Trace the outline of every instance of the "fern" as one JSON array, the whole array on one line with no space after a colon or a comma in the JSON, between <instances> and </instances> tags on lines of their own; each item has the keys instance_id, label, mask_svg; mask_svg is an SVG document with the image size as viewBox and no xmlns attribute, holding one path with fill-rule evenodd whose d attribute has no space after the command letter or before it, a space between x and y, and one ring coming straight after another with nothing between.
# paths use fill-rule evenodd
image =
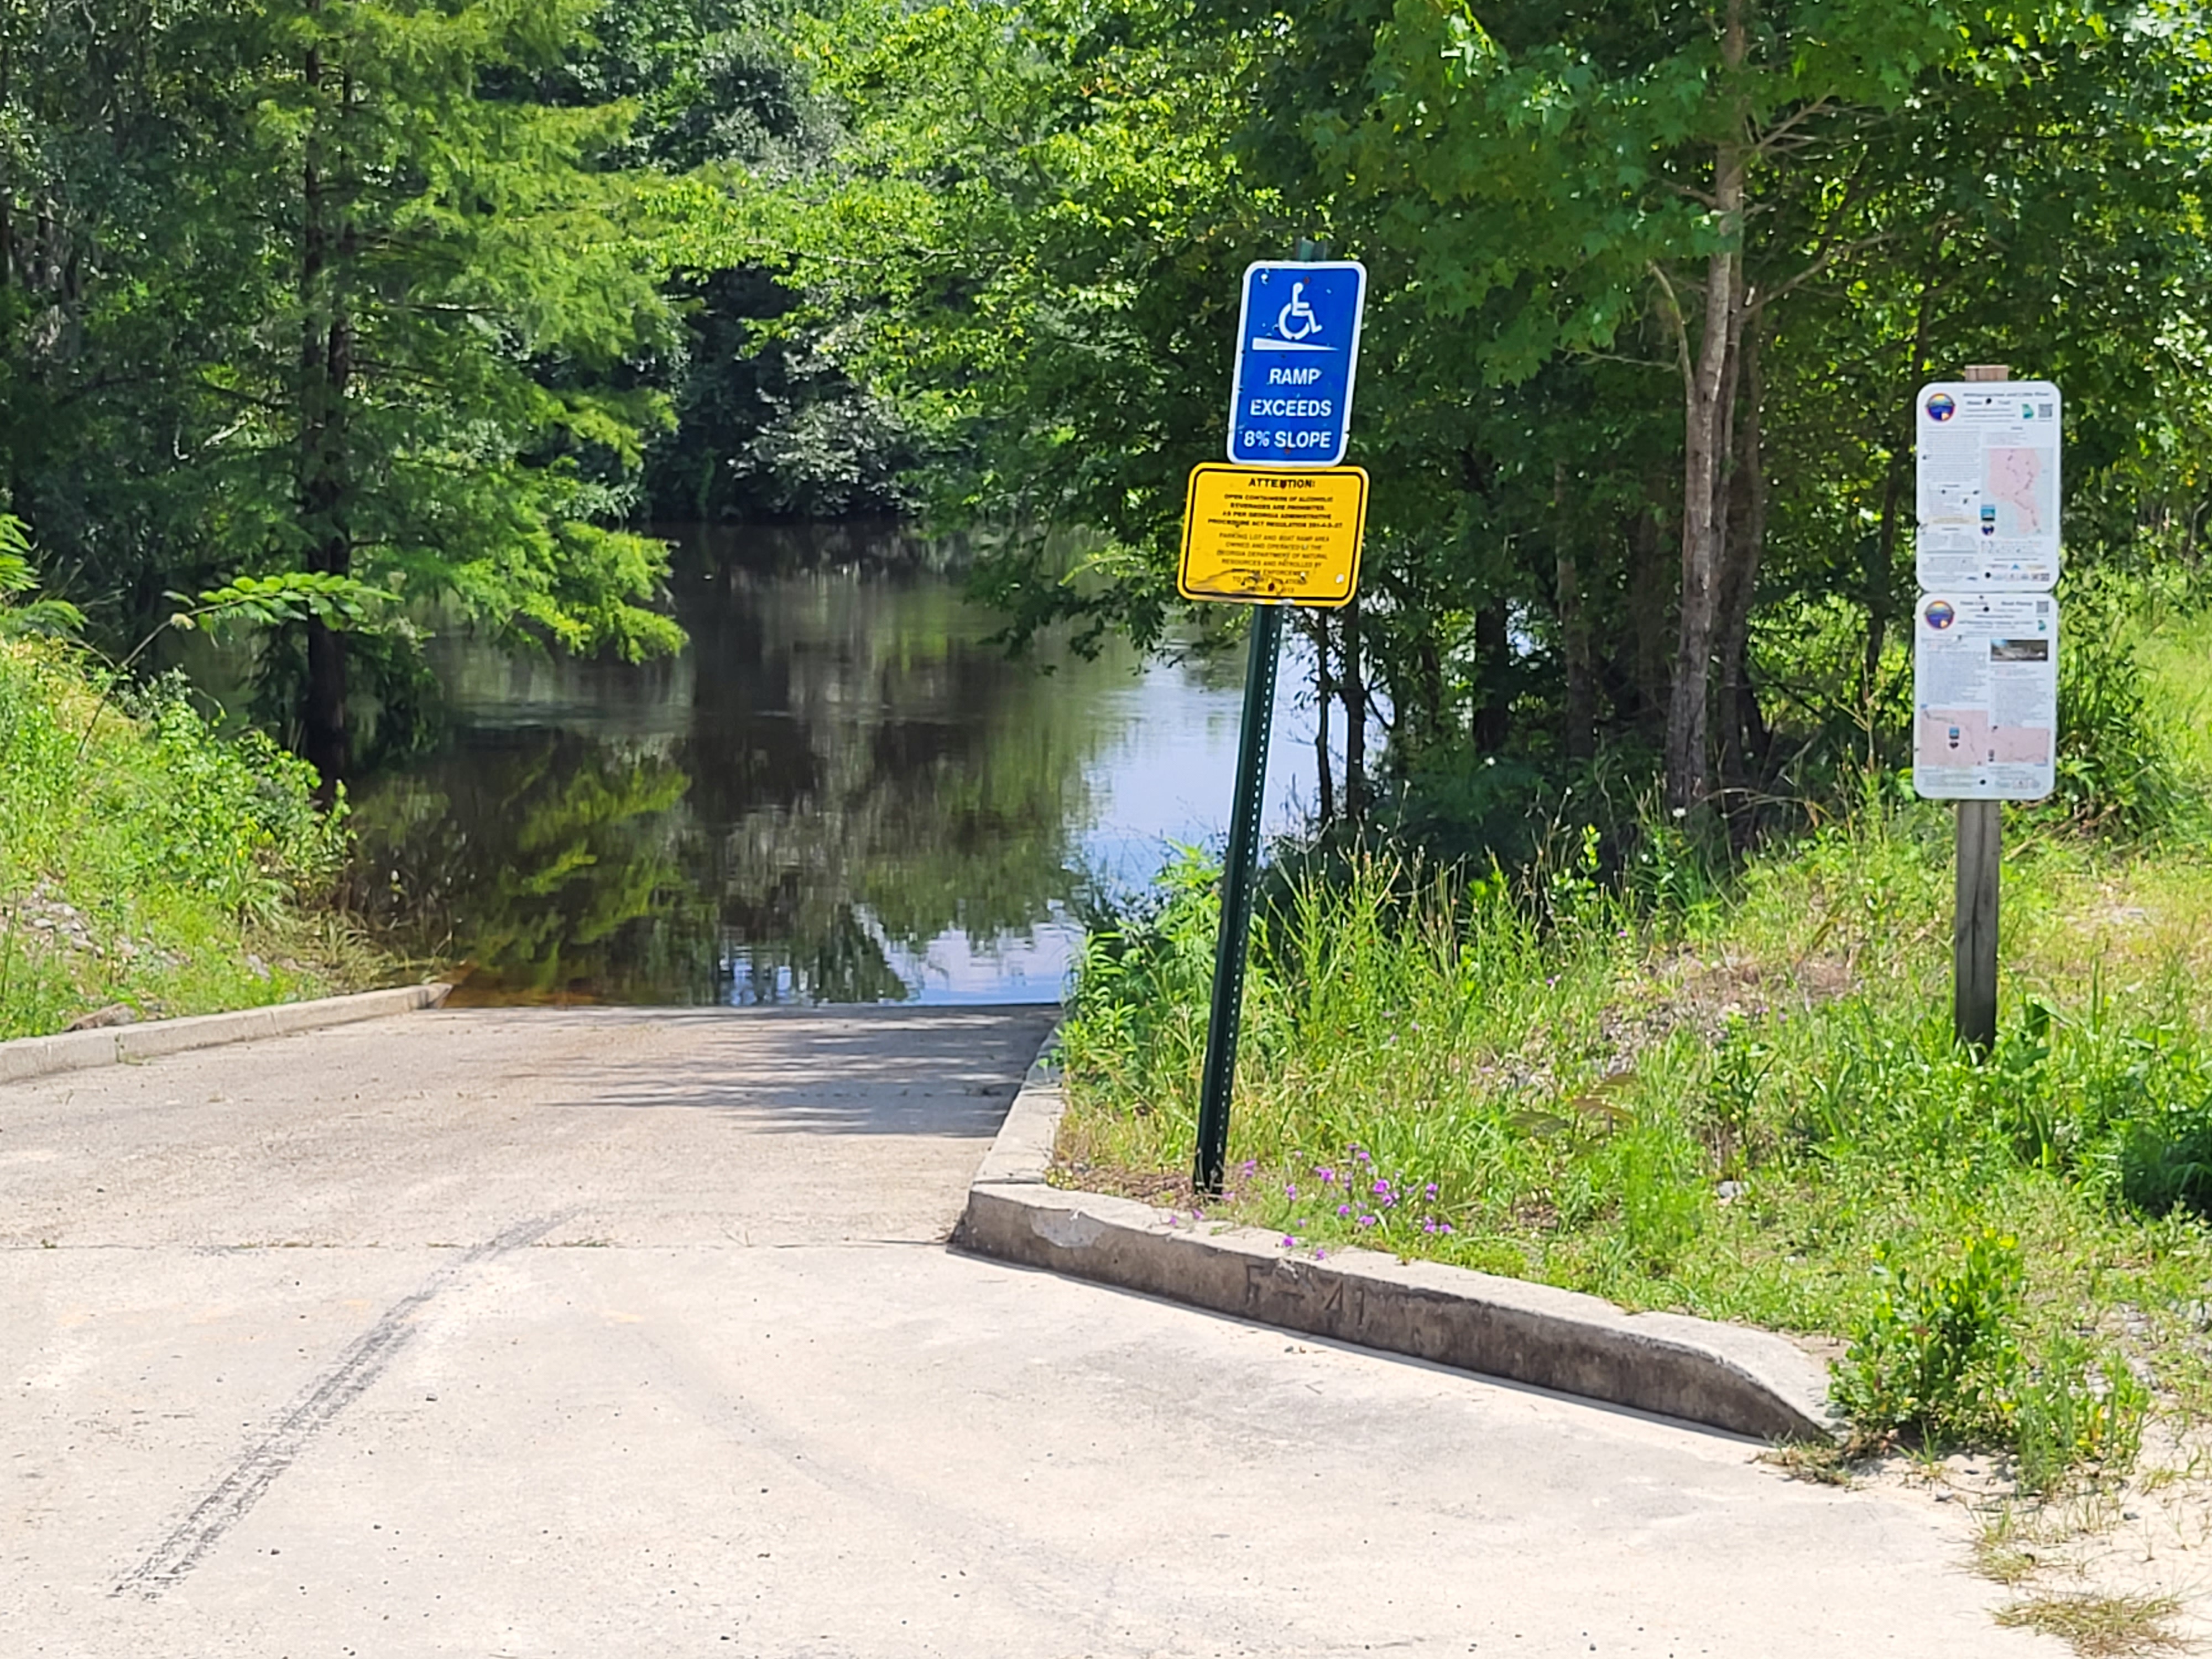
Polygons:
<instances>
[{"instance_id":1,"label":"fern","mask_svg":"<svg viewBox=\"0 0 2212 1659\"><path fill-rule=\"evenodd\" d=\"M52 597L25 598L38 592L39 582L27 532L22 522L13 515L0 514L0 639L38 635L75 638L84 623L81 611L67 602Z\"/></svg>"}]
</instances>

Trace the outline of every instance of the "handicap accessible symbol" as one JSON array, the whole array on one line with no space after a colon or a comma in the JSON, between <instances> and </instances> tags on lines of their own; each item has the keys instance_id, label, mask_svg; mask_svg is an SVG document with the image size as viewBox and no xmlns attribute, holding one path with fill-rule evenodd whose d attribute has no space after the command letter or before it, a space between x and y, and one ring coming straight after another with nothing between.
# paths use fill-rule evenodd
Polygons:
<instances>
[{"instance_id":1,"label":"handicap accessible symbol","mask_svg":"<svg viewBox=\"0 0 2212 1659\"><path fill-rule=\"evenodd\" d=\"M1329 352L1335 349L1318 343L1308 343L1309 338L1321 330L1320 321L1311 305L1304 298L1306 284L1304 281L1293 283L1290 301L1279 310L1275 329L1279 338L1259 335L1251 341L1255 350L1295 352Z\"/></svg>"}]
</instances>

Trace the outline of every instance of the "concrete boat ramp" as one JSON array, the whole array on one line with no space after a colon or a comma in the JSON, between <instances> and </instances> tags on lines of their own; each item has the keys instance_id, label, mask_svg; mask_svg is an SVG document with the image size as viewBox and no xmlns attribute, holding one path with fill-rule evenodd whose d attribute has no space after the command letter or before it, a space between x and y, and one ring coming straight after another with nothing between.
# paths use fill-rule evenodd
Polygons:
<instances>
[{"instance_id":1,"label":"concrete boat ramp","mask_svg":"<svg viewBox=\"0 0 2212 1659\"><path fill-rule=\"evenodd\" d=\"M943 1244L1051 1011L895 1008L838 1012L425 1012L0 1084L0 1657L699 1656L1570 1655L2058 1655L2057 1644L1990 1622L2004 1591L1972 1576L1956 1506L1793 1483L1755 1461L1755 1443L953 1253Z\"/></svg>"}]
</instances>

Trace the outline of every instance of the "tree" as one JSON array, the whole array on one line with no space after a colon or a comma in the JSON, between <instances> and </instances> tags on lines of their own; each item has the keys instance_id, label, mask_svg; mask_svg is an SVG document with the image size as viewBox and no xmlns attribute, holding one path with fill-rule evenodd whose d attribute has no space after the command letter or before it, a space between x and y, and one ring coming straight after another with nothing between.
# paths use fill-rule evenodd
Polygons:
<instances>
[{"instance_id":1,"label":"tree","mask_svg":"<svg viewBox=\"0 0 2212 1659\"><path fill-rule=\"evenodd\" d=\"M593 522L621 502L585 465L593 451L634 466L653 402L545 369L604 370L665 325L647 262L620 222L626 181L588 168L592 156L621 139L624 117L615 108L559 109L484 96L478 82L490 70L552 61L576 35L581 9L574 4L287 0L262 11L251 88L257 154L266 171L264 273L292 291L269 310L292 325L241 342L222 391L249 411L255 436L237 453L241 500L268 513L269 553L342 576L362 557L388 586L456 599L467 616L507 635L638 657L675 646L674 625L635 602L652 595L665 565L659 544ZM327 779L349 769L344 637L310 622L301 714L304 751ZM289 501L272 488L271 463L290 469Z\"/></svg>"},{"instance_id":2,"label":"tree","mask_svg":"<svg viewBox=\"0 0 2212 1659\"><path fill-rule=\"evenodd\" d=\"M65 225L69 252L42 324L16 329L7 369L73 441L10 433L16 496L76 587L97 593L128 583L139 622L165 587L243 572L357 573L419 605L437 601L510 641L639 655L673 648L678 632L648 607L665 568L660 544L617 529L646 432L665 418L659 398L619 386L624 361L667 335L671 319L643 230L646 191L613 161L629 117L618 106L554 107L515 90L582 40L579 0L179 0L79 23L82 7L18 6L9 24L40 48L0 91L16 113L15 152L40 164L10 170L8 224ZM346 638L320 620L307 622L295 702L301 745L330 783L350 767ZM112 109L76 107L71 76L113 65Z\"/></svg>"},{"instance_id":3,"label":"tree","mask_svg":"<svg viewBox=\"0 0 2212 1659\"><path fill-rule=\"evenodd\" d=\"M846 363L943 443L935 500L1008 535L987 573L1017 632L1064 617L1154 640L1175 612L1168 583L1185 470L1218 447L1236 269L1311 234L1373 271L1354 454L1376 477L1359 609L1315 630L1324 686L1357 730L1373 699L1392 718L1389 766L1401 781L1512 752L1560 775L1608 747L1652 745L1670 803L1686 815L1726 805L1747 833L1791 750L1772 741L1777 711L1806 709L1801 662L1826 653L1843 599L1868 607L1863 682L1881 681L1906 532L1905 416L1915 377L1947 363L2025 355L2100 397L2069 454L2077 561L2128 533L2144 499L2203 501L2182 456L2207 404L2191 374L2205 337L2202 186L2207 64L2202 21L2183 7L2041 0L1931 5L1915 0L1318 0L1312 5L1130 0L1006 8L963 0L910 12L868 0L807 40L842 136L825 167L781 190L739 178L695 208L692 233L776 266L819 316L866 319L840 337ZM1030 526L1087 525L1109 544L1068 578ZM2091 536L2079 503L2106 502Z\"/></svg>"}]
</instances>

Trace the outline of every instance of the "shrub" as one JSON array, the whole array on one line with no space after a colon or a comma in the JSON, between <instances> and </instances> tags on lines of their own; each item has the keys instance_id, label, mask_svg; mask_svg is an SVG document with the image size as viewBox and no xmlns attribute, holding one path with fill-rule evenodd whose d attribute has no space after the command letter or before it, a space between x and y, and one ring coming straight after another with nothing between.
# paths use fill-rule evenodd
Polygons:
<instances>
[{"instance_id":1,"label":"shrub","mask_svg":"<svg viewBox=\"0 0 2212 1659\"><path fill-rule=\"evenodd\" d=\"M1849 1352L1835 1370L1834 1394L1862 1434L1907 1429L1935 1439L1990 1437L2008 1439L2021 1354L2014 1334L2024 1274L2017 1240L1986 1229L1972 1237L1956 1265L1919 1273L1899 1265L1888 1246L1877 1249L1877 1294L1872 1308L1856 1328Z\"/></svg>"},{"instance_id":2,"label":"shrub","mask_svg":"<svg viewBox=\"0 0 2212 1659\"><path fill-rule=\"evenodd\" d=\"M2060 659L2055 791L2049 807L2077 822L2139 834L2160 829L2173 818L2186 793L2177 763L2178 744L2153 700L2135 645L2139 629L2131 588L2118 580L2074 585L2068 597Z\"/></svg>"},{"instance_id":3,"label":"shrub","mask_svg":"<svg viewBox=\"0 0 2212 1659\"><path fill-rule=\"evenodd\" d=\"M2151 1215L2163 1215L2182 1207L2201 1217L2212 1217L2212 1095L2193 1104L2178 1103L2124 1124L2118 1152L2122 1192L2127 1201Z\"/></svg>"}]
</instances>

